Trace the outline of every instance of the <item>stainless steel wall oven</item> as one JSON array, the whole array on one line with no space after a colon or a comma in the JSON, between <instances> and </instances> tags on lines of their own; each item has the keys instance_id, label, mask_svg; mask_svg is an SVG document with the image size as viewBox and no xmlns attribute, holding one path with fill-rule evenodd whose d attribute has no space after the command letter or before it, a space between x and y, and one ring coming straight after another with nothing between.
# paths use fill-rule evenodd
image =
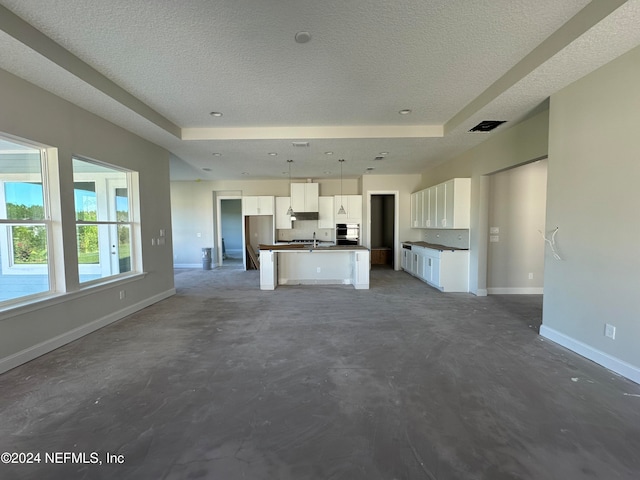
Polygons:
<instances>
[{"instance_id":1,"label":"stainless steel wall oven","mask_svg":"<svg viewBox=\"0 0 640 480\"><path fill-rule=\"evenodd\" d=\"M358 224L336 224L336 245L360 245L360 240L359 235L360 225Z\"/></svg>"}]
</instances>

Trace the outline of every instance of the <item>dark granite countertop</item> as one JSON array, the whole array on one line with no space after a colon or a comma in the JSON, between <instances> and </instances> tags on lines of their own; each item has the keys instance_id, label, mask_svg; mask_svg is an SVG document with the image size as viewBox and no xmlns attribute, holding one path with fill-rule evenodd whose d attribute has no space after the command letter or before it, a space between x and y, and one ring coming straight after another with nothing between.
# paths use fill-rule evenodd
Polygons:
<instances>
[{"instance_id":1,"label":"dark granite countertop","mask_svg":"<svg viewBox=\"0 0 640 480\"><path fill-rule=\"evenodd\" d=\"M314 247L311 245L301 244L277 245L259 244L259 250L288 251L311 251L309 250L318 251L357 251L368 250L366 247L358 245L342 245L320 246Z\"/></svg>"},{"instance_id":2,"label":"dark granite countertop","mask_svg":"<svg viewBox=\"0 0 640 480\"><path fill-rule=\"evenodd\" d=\"M447 246L439 244L435 244L421 241L406 241L401 244L413 245L421 247L428 248L441 251L454 251L459 250L468 251L468 248L463 248Z\"/></svg>"}]
</instances>

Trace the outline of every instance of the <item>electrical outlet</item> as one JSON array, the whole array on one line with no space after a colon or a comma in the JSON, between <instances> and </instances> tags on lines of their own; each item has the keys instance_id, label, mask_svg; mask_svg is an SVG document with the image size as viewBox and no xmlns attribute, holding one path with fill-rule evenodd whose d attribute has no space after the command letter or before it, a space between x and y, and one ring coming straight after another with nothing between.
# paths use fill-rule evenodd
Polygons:
<instances>
[{"instance_id":1,"label":"electrical outlet","mask_svg":"<svg viewBox=\"0 0 640 480\"><path fill-rule=\"evenodd\" d=\"M125 299L126 295L125 290L120 290L119 295L119 299L121 300Z\"/></svg>"},{"instance_id":2,"label":"electrical outlet","mask_svg":"<svg viewBox=\"0 0 640 480\"><path fill-rule=\"evenodd\" d=\"M317 273L321 273L321 267L317 267Z\"/></svg>"},{"instance_id":3,"label":"electrical outlet","mask_svg":"<svg viewBox=\"0 0 640 480\"><path fill-rule=\"evenodd\" d=\"M489 241L495 243L495 242L499 242L499 236L497 235L491 235L489 239Z\"/></svg>"},{"instance_id":4,"label":"electrical outlet","mask_svg":"<svg viewBox=\"0 0 640 480\"><path fill-rule=\"evenodd\" d=\"M499 234L499 227L490 227L490 234Z\"/></svg>"},{"instance_id":5,"label":"electrical outlet","mask_svg":"<svg viewBox=\"0 0 640 480\"><path fill-rule=\"evenodd\" d=\"M616 327L610 324L605 324L605 330L604 334L605 336L614 340L615 339L616 331Z\"/></svg>"},{"instance_id":6,"label":"electrical outlet","mask_svg":"<svg viewBox=\"0 0 640 480\"><path fill-rule=\"evenodd\" d=\"M534 277L534 275L531 271L528 275L528 277L531 281Z\"/></svg>"},{"instance_id":7,"label":"electrical outlet","mask_svg":"<svg viewBox=\"0 0 640 480\"><path fill-rule=\"evenodd\" d=\"M156 240L157 239L153 238L151 240L151 245L154 246L156 245Z\"/></svg>"}]
</instances>

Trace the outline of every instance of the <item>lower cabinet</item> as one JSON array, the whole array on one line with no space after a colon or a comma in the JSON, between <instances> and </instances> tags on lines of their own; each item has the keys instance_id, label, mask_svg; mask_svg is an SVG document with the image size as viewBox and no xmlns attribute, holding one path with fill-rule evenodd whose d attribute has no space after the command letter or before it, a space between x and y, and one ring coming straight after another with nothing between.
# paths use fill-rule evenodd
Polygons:
<instances>
[{"instance_id":1,"label":"lower cabinet","mask_svg":"<svg viewBox=\"0 0 640 480\"><path fill-rule=\"evenodd\" d=\"M443 292L469 292L468 282L469 254L468 250L448 250L442 251L413 245L411 250L403 249L402 265L404 270Z\"/></svg>"}]
</instances>

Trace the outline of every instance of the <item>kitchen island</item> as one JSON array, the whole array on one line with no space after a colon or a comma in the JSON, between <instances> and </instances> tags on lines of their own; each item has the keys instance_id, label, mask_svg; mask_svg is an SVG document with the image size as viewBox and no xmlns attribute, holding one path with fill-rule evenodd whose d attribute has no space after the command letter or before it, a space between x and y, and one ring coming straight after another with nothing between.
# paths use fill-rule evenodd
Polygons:
<instances>
[{"instance_id":1,"label":"kitchen island","mask_svg":"<svg viewBox=\"0 0 640 480\"><path fill-rule=\"evenodd\" d=\"M367 248L360 246L320 246L314 247L310 245L260 245L260 290L273 290L279 285L325 285L329 284L346 285L353 285L355 289L369 289L370 252Z\"/></svg>"}]
</instances>

